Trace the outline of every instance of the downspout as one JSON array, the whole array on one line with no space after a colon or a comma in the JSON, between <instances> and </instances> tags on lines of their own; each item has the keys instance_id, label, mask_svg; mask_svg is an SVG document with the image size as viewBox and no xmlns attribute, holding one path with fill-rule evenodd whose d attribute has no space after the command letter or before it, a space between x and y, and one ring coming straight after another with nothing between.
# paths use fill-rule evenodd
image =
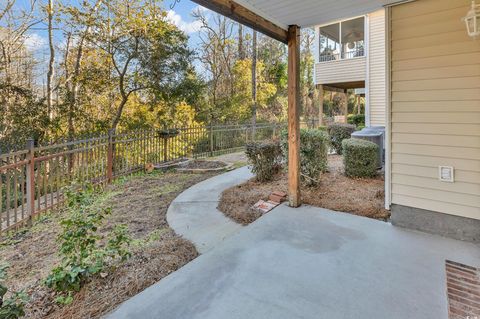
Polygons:
<instances>
[{"instance_id":1,"label":"downspout","mask_svg":"<svg viewBox=\"0 0 480 319\"><path fill-rule=\"evenodd\" d=\"M385 78L386 82L385 85L386 90L385 94L386 100L385 124L386 122L385 133L385 209L390 210L392 199L391 183L392 179L391 173L392 169L391 148L392 150L391 127L391 78L391 47L390 43L391 33L391 7L385 7L385 47L386 53Z\"/></svg>"},{"instance_id":2,"label":"downspout","mask_svg":"<svg viewBox=\"0 0 480 319\"><path fill-rule=\"evenodd\" d=\"M369 20L370 16L366 14L365 19L365 35L366 43L365 47L366 61L366 67L365 90L365 124L368 128L371 126L370 105L370 87L369 89L370 81L370 37Z\"/></svg>"}]
</instances>

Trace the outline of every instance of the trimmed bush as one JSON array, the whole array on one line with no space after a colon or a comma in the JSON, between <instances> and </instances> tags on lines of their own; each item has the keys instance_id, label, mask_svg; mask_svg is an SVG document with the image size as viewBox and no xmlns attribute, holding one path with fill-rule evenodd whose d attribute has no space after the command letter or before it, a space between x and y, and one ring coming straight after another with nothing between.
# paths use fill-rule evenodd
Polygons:
<instances>
[{"instance_id":1,"label":"trimmed bush","mask_svg":"<svg viewBox=\"0 0 480 319\"><path fill-rule=\"evenodd\" d=\"M278 172L281 165L282 154L280 144L278 141L269 140L261 142L253 142L247 143L246 148L246 154L250 165L252 165L252 172L255 173L257 180L263 182L272 180L275 174Z\"/></svg>"},{"instance_id":2,"label":"trimmed bush","mask_svg":"<svg viewBox=\"0 0 480 319\"><path fill-rule=\"evenodd\" d=\"M315 129L325 132L327 131L327 126L319 126L319 127Z\"/></svg>"},{"instance_id":3,"label":"trimmed bush","mask_svg":"<svg viewBox=\"0 0 480 319\"><path fill-rule=\"evenodd\" d=\"M328 166L327 159L329 143L329 138L326 132L316 129L300 129L300 167L302 180L309 186L313 186L317 184L320 173L325 172ZM282 152L287 163L288 161L288 131L284 130L281 135L282 139Z\"/></svg>"},{"instance_id":4,"label":"trimmed bush","mask_svg":"<svg viewBox=\"0 0 480 319\"><path fill-rule=\"evenodd\" d=\"M333 123L328 126L327 131L330 137L330 141L332 146L337 154L342 155L342 141L345 139L349 139L356 128L354 125L350 124L337 123Z\"/></svg>"},{"instance_id":5,"label":"trimmed bush","mask_svg":"<svg viewBox=\"0 0 480 319\"><path fill-rule=\"evenodd\" d=\"M378 145L369 141L358 139L346 139L342 141L343 153L343 158L345 171L345 175L349 177L372 177L376 175L378 164Z\"/></svg>"},{"instance_id":6,"label":"trimmed bush","mask_svg":"<svg viewBox=\"0 0 480 319\"><path fill-rule=\"evenodd\" d=\"M347 121L348 123L354 125L358 127L361 126L365 126L365 115L363 114L350 114L349 116L348 114Z\"/></svg>"}]
</instances>

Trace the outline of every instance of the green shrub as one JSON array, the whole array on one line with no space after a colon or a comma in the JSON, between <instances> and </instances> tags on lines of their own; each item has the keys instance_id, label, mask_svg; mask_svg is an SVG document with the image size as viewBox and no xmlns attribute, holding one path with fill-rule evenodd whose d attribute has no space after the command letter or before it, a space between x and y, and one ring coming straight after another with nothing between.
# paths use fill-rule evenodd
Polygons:
<instances>
[{"instance_id":1,"label":"green shrub","mask_svg":"<svg viewBox=\"0 0 480 319\"><path fill-rule=\"evenodd\" d=\"M337 154L341 155L342 153L342 142L344 139L348 139L352 136L351 135L355 130L355 126L350 124L337 123L333 123L328 126L327 130L330 137L331 144Z\"/></svg>"},{"instance_id":2,"label":"green shrub","mask_svg":"<svg viewBox=\"0 0 480 319\"><path fill-rule=\"evenodd\" d=\"M320 173L325 172L328 166L327 157L328 154L329 140L327 133L317 129L300 129L300 167L302 180L305 181L308 186L313 186L317 184ZM281 134L282 140L282 149L285 160L288 162L288 133L285 129Z\"/></svg>"},{"instance_id":3,"label":"green shrub","mask_svg":"<svg viewBox=\"0 0 480 319\"><path fill-rule=\"evenodd\" d=\"M346 139L342 141L343 152L343 156L345 171L345 175L351 177L372 177L376 175L378 164L378 145L369 141L358 139Z\"/></svg>"},{"instance_id":4,"label":"green shrub","mask_svg":"<svg viewBox=\"0 0 480 319\"><path fill-rule=\"evenodd\" d=\"M124 260L128 258L130 254L127 248L131 240L128 235L128 228L124 225L117 225L106 237L106 245L101 245L100 241L105 238L99 232L100 227L111 210L95 204L96 199L94 186L88 185L80 189L73 187L66 192L67 202L67 216L59 222L63 230L58 236L60 254L62 258L61 264L54 268L45 281L46 285L61 293L56 300L60 303L67 304L73 302L72 292L79 291L81 287L90 276L104 271L108 261L119 259Z\"/></svg>"},{"instance_id":5,"label":"green shrub","mask_svg":"<svg viewBox=\"0 0 480 319\"><path fill-rule=\"evenodd\" d=\"M269 140L261 142L253 142L247 143L246 148L246 154L250 165L252 165L252 171L256 176L257 181L267 181L272 180L274 176L278 171L281 165L281 155L282 155L279 141Z\"/></svg>"},{"instance_id":6,"label":"green shrub","mask_svg":"<svg viewBox=\"0 0 480 319\"><path fill-rule=\"evenodd\" d=\"M347 118L347 122L350 124L357 126L357 127L362 126L364 127L365 125L365 115L363 114L349 114Z\"/></svg>"},{"instance_id":7,"label":"green shrub","mask_svg":"<svg viewBox=\"0 0 480 319\"><path fill-rule=\"evenodd\" d=\"M319 126L317 129L321 131L322 131L326 132L327 130L327 126Z\"/></svg>"},{"instance_id":8,"label":"green shrub","mask_svg":"<svg viewBox=\"0 0 480 319\"><path fill-rule=\"evenodd\" d=\"M8 288L5 286L4 281L6 278L6 270L8 269L8 265L2 264L4 265L0 265L0 319L16 319L24 316L25 314L24 309L25 305L28 300L28 296L22 291L18 292L11 292L7 298Z\"/></svg>"}]
</instances>

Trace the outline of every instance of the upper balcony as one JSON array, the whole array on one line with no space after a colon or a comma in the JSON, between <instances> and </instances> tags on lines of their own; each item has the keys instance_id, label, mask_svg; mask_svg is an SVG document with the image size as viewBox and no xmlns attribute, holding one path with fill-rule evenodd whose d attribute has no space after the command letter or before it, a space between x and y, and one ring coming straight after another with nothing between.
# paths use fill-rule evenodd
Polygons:
<instances>
[{"instance_id":1,"label":"upper balcony","mask_svg":"<svg viewBox=\"0 0 480 319\"><path fill-rule=\"evenodd\" d=\"M357 18L338 22L317 28L318 59L315 67L316 75L316 83L327 85L350 82L364 82L366 77L366 43L365 22L366 18L362 16Z\"/></svg>"}]
</instances>

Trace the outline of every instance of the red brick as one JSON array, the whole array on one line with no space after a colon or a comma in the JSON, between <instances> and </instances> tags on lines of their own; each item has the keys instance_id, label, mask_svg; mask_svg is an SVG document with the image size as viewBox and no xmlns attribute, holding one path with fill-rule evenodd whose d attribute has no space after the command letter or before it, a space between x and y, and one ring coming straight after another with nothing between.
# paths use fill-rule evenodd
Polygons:
<instances>
[{"instance_id":1,"label":"red brick","mask_svg":"<svg viewBox=\"0 0 480 319\"><path fill-rule=\"evenodd\" d=\"M279 191L275 191L271 194L276 195L281 197L285 197L286 199L287 195L287 194L283 192Z\"/></svg>"},{"instance_id":2,"label":"red brick","mask_svg":"<svg viewBox=\"0 0 480 319\"><path fill-rule=\"evenodd\" d=\"M282 197L275 194L271 194L269 197L269 200L276 203L281 203L285 201L287 199L284 197Z\"/></svg>"},{"instance_id":3,"label":"red brick","mask_svg":"<svg viewBox=\"0 0 480 319\"><path fill-rule=\"evenodd\" d=\"M451 261L446 261L446 270L447 294L449 302L449 318L451 319L473 317L480 317L480 269L472 266L464 265L460 263Z\"/></svg>"}]
</instances>

